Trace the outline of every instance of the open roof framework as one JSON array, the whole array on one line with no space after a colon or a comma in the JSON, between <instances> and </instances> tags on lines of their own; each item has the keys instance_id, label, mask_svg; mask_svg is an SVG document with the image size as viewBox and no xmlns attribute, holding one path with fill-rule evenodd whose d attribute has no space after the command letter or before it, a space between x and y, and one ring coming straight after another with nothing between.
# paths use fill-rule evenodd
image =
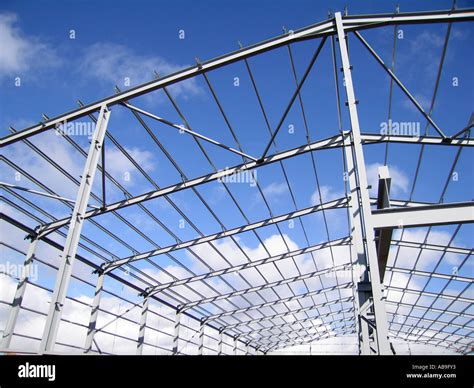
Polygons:
<instances>
[{"instance_id":1,"label":"open roof framework","mask_svg":"<svg viewBox=\"0 0 474 388\"><path fill-rule=\"evenodd\" d=\"M38 353L76 351L109 354L101 345L102 335L110 335L136 344L137 355L155 350L171 354L202 353L234 354L265 353L334 336L357 335L360 354L394 354L393 338L434 345L465 353L473 344L472 277L439 270L449 254L464 257L458 271L472 262L472 249L453 244L462 225L474 222L474 202L444 203L444 197L463 149L474 146L471 136L472 116L466 127L453 130L440 127L432 116L452 23L474 21L474 10L449 10L445 11L352 16L336 13L322 22L239 50L171 74L125 91L116 90L116 94L52 118L20 131L14 130L0 141L5 150L20 142L65 177L78 190L75 200L60 195L45 183L43 176L36 175L2 155L4 165L27 179L35 189L4 181L2 198L8 209L29 218L38 227L34 228L3 212L2 219L29 237L27 252L6 241L1 242L8 252L25 255L25 269L36 263L57 270L54 288L33 283L26 272L20 276L13 301L0 302L10 306L1 346L3 351L14 351L12 339L27 336L14 329L23 310L46 317L42 336L28 338L37 343ZM395 55L388 66L364 36L365 30L394 26L423 23L448 24L430 111L426 111L395 73ZM401 90L427 122L422 136L387 135L361 132L348 37L364 46L367 61L375 60L390 77L390 108L393 88ZM243 145L208 74L236 62L244 63L266 128L258 129L268 133L267 145L253 156ZM330 137L313 139L306 116L310 109L301 91L325 46L330 46L339 125ZM252 68L251 58L281 47L287 50L295 86L276 126L271 126ZM161 187L111 130L110 122L116 108L130 112L149 140L170 163L182 180ZM191 126L172 93L172 86L198 76L202 77L234 144L218 141ZM85 149L69 136L60 136L86 160L80 178L74 176L30 140L37 135L82 118L96 123L89 149ZM438 203L412 200L425 147L443 147L457 150ZM390 145L400 144L420 150L410 198L399 200L390 197L391 178L387 160ZM209 172L192 178L156 135L158 124L188 136L208 163ZM134 195L107 171L106 161L105 138L133 165L154 189ZM319 201L308 207L297 206L286 162L303 154L310 158L308 173L316 180ZM318 154L326 149L341 153L345 193L339 198L323 201ZM280 170L292 199L290 212L274 214L254 172L265 175L267 165ZM255 221L250 217L229 182L232 177L249 173L270 216ZM217 183L246 222L228 228L200 188ZM276 148L285 120L294 106L300 109L308 142L283 150ZM197 227L196 218L171 197L178 192L192 193L220 228L208 234ZM181 238L148 205L156 199L164 199L195 232L196 238ZM385 165L379 169L378 196L370 197L364 150L378 144L385 144ZM139 97L159 91L163 92L180 119L180 124L140 107ZM175 243L159 244L121 210L137 206L149 222L156 224ZM47 313L22 304L27 287L39 287L52 294ZM304 41L316 41L315 49L301 76L297 74L292 48ZM118 224L147 241L145 250L110 229L103 217L109 215ZM242 159L231 167L216 166L207 150L215 146ZM78 281L95 290L91 303L86 303L67 293L71 280ZM287 245L283 225L289 222L296 223L307 245L302 248ZM82 346L57 339L62 325L78 326L84 333ZM333 211L345 212L347 235L332 239L329 225ZM119 256L97 241L91 229L81 230L88 224L131 253ZM70 212L68 216L57 218L34 200L44 196L59 202ZM454 225L450 244L436 244L429 240L430 231L441 225ZM274 253L266 244L261 231L271 227L286 245L286 252ZM326 241L313 243L306 217L319 214ZM423 289L400 288L393 280L398 273L427 280ZM83 304L88 315L81 323L64 317L64 311L71 302ZM252 258L240 238L252 234L266 255ZM38 246L43 243L63 253L55 265L39 256ZM103 285L111 279L138 294L134 299L116 294ZM113 295L126 307L118 314L100 304L104 295ZM439 254L437 264L427 271L416 266L426 253ZM73 262L81 262L94 271L92 281L73 273ZM206 245L224 264L218 268L211 266L198 248ZM414 228L429 228L422 242L404 238L405 231ZM112 333L111 326L118 320L128 321L134 329L125 333ZM197 272L178 255L183 251L207 269ZM401 249L411 250L413 259L409 267L397 263ZM227 240L243 260L237 262L218 244ZM161 258L185 269L179 276L168 271ZM124 194L125 199L112 201L106 195L112 186ZM446 281L439 292L432 292L427 285L432 279ZM289 276L281 270L280 263L290 263L296 272ZM457 294L445 292L453 281L463 287ZM320 268L319 252L326 252L330 264ZM263 269L269 266L280 275L270 279ZM310 271L304 271L302 257L313 263ZM97 325L99 314L104 315L107 324ZM348 125L344 125L342 115L348 114ZM157 343L151 344L151 332Z\"/></svg>"}]
</instances>

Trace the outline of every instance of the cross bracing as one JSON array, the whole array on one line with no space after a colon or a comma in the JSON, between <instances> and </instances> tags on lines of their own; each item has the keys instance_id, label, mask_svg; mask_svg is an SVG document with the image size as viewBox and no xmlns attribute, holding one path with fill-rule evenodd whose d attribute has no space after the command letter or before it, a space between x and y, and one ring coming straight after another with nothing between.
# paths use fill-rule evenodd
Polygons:
<instances>
[{"instance_id":1,"label":"cross bracing","mask_svg":"<svg viewBox=\"0 0 474 388\"><path fill-rule=\"evenodd\" d=\"M14 128L0 141L6 152L1 157L5 168L28 182L17 185L12 178L1 183L5 206L1 216L13 235L27 234L28 246L19 248L6 237L1 239L4 256L24 256L24 268L45 267L54 273L53 285L42 285L27 271L16 277L4 272L16 285L12 300L1 301L9 310L3 334L1 349L16 349L12 343L21 339L35 342L39 353L80 351L110 354L114 349L102 349L109 336L135 347L137 354L160 352L175 354L218 352L231 348L233 354L266 354L274 350L338 336L356 335L359 354L392 354L396 340L426 344L461 352L472 346L472 240L464 239L474 218L474 204L468 195L447 202L449 188L464 156L474 145L470 135L472 116L463 127L451 128L433 114L453 24L473 22L474 10L453 9L445 11L352 16L337 12L324 21L236 51L168 75L156 75L154 80L89 104L80 103L78 108L18 131ZM391 67L367 37L372 30L416 24L448 25L430 107L426 109L395 69L394 55ZM426 127L424 134L381 134L363 122L364 101L358 102L357 66L353 65L356 49L364 54L364 61L375 61L390 83L389 113L391 119L395 87L407 99ZM262 124L251 128L238 125L212 76L235 64L242 64ZM253 62L273 52L283 52L290 66L291 88L285 95L285 105L277 114L262 92L262 84ZM63 123L89 119L96 126L89 145L63 134L55 138L81 161L81 174L72 173L34 142ZM313 103L306 92L312 76L319 71L324 56L330 59L329 75L334 78L335 126L315 130L311 114ZM173 93L173 86L199 77L221 122L219 133L194 123ZM126 113L133 123L178 179L162 182L134 155L114 121L114 112ZM415 189L422 184L423 154L434 147L455 156L445 160L449 168L442 180L439 199L414 197ZM388 163L395 147L418 156L408 196L398 196L395 189L401 179ZM15 159L13 150L20 145L72 188L75 194L67 195L36 169ZM122 156L146 185L140 191L115 176L106 162L112 150ZM378 172L378 193L370 191L367 155L375 148L383 149L384 165ZM24 334L17 324L24 313L44 317L43 334L35 336ZM263 176L281 176L283 190L289 194L287 206L276 206ZM327 199L322 181L327 169L340 176L342 192ZM25 304L25 294L35 287L43 291L49 301L45 311ZM301 143L288 142L283 129L297 114L302 124ZM311 178L316 187L310 206L298 197L298 186ZM148 108L140 97L161 93L171 109ZM166 144L173 130L189 148L186 159ZM86 302L72 296L70 288L76 281L89 288L92 298ZM68 342L64 332L70 325L81 329L83 344ZM81 304L85 318L78 323L67 315L71 303ZM163 215L166 206L191 232L183 232ZM252 194L234 185L237 176L248 174ZM218 189L228 204L220 207L205 188ZM340 155L338 167L321 162L327 154ZM264 140L248 144L248 132L261 131ZM132 299L115 292L117 285L134 293ZM131 212L136 209L150 227L146 229ZM302 65L296 52L301 45L307 45ZM120 322L130 326L124 333L111 330ZM74 272L77 263L95 273ZM58 257L54 260L43 256L46 247ZM118 307L103 304L111 296L119 303ZM295 159L301 163L296 176L291 164ZM252 198L259 203L258 211L247 205ZM54 201L61 211L44 205L44 201ZM451 232L446 241L431 237L445 234ZM192 197L191 207L184 204L184 198Z\"/></svg>"}]
</instances>

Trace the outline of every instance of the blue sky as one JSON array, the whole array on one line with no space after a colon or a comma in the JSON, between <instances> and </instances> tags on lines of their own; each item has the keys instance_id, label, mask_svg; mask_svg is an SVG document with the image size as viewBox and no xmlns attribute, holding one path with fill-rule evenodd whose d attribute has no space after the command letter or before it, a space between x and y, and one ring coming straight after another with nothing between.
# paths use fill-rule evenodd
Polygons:
<instances>
[{"instance_id":1,"label":"blue sky","mask_svg":"<svg viewBox=\"0 0 474 388\"><path fill-rule=\"evenodd\" d=\"M150 1L101 3L82 1L50 2L4 1L0 9L0 28L8 43L0 61L0 124L2 137L7 134L10 125L19 130L42 120L42 112L51 117L75 108L77 98L88 103L114 93L114 85L124 89L153 79L153 69L164 75L193 64L196 57L206 60L238 48L238 41L248 45L280 34L282 26L297 29L326 19L328 10L342 10L348 4L349 14L392 12L398 2L402 12L450 8L451 1L366 1L362 2L332 1L324 5L311 1L243 1L165 2ZM465 126L473 110L474 85L472 40L474 32L472 23L453 24L433 117L446 134L454 134ZM241 61L207 74L245 152L259 157L268 142L269 135L244 65ZM447 26L443 25L402 26L403 38L397 40L395 73L427 111L430 104ZM352 35L349 42L354 84L362 132L378 133L388 114L389 79L382 69ZM325 44L301 92L312 141L336 135L338 126L330 41ZM180 175L130 113L121 107L113 107L109 131L161 187L180 182ZM276 126L295 88L287 51L284 47L249 59L272 129ZM192 129L233 147L237 147L202 77L169 88ZM413 200L438 202L456 152L454 148L426 147ZM190 136L178 134L175 130L146 118L146 122L190 179L213 170ZM398 199L409 199L420 146L389 145L389 166L393 178L392 195ZM46 183L58 194L74 199L75 189L63 176L36 157L22 144L7 149L5 155ZM311 157L307 154L283 163L299 209L318 202ZM295 211L280 165L275 164L258 169L257 178L273 215ZM314 154L324 201L344 196L342 155L340 149ZM155 189L120 153L107 139L107 166L110 173L134 196ZM45 132L31 141L50 155L78 180L84 158L62 139ZM197 189L228 228L244 225L246 221L218 181ZM204 235L220 231L220 227L191 190L169 196ZM456 167L457 179L450 182L444 202L471 200L474 196L472 149L464 149ZM300 108L296 101L276 139L279 151L303 145L307 140ZM251 223L271 215L256 188L245 184L232 184L231 189ZM145 205L182 240L197 238L197 231L186 223L180 228L182 217L161 197ZM160 246L172 245L175 240L134 206L119 212ZM178 124L183 123L161 90L134 100L133 104ZM392 112L392 121L418 123L423 133L427 122L394 84ZM388 65L391 61L393 25L361 33ZM126 230L112 214L96 218L140 252L153 249L153 245L135 233ZM87 223L83 233L119 257L129 257L132 252ZM316 40L291 45L299 79L320 42ZM302 219L311 245L328 239L322 217L318 213ZM384 161L385 144L364 147L370 180L376 190L377 166ZM207 144L205 148L217 170L243 162L240 157ZM343 237L348 233L344 210L328 212L330 240ZM299 223L294 228L283 222L280 229L294 247L304 247L307 243ZM69 209L53 201L25 194L60 219L69 214ZM244 233L238 237L249 252L263 253L254 233ZM173 255L180 261L200 273L206 270L191 254L180 251ZM473 227L464 225L452 245L472 246ZM432 238L446 243L455 227L436 227ZM124 194L108 182L108 199L113 202L124 198ZM264 241L278 235L278 230L271 226L260 229L259 234ZM344 130L349 129L343 86L340 82ZM14 171L7 167L1 172L1 180L14 184ZM444 261L440 271L450 273L460 258ZM163 255L156 262L177 271L170 259ZM88 144L86 136L75 136L74 140L85 150ZM472 277L472 265L466 265L459 273ZM473 6L473 1L458 1L458 9ZM436 293L443 285L434 282L427 288ZM412 237L423 240L423 230L415 230ZM19 185L39 189L25 178ZM139 262L137 268L150 271L149 263ZM100 187L97 179L93 191L100 196ZM220 258L215 258L215 266L226 265ZM72 293L79 295L85 290L78 286ZM15 77L21 77L21 86L15 86ZM453 87L454 76L460 82ZM437 135L431 127L428 134ZM463 285L452 285L459 291ZM294 288L302 293L302 285ZM76 39L70 39L72 29ZM52 276L45 282L52 284Z\"/></svg>"}]
</instances>

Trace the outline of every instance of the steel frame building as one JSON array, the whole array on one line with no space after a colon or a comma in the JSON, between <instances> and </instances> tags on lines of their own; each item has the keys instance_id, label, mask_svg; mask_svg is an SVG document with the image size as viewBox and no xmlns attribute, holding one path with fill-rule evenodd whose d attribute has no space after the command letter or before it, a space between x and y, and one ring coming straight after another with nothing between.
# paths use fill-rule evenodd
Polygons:
<instances>
[{"instance_id":1,"label":"steel frame building","mask_svg":"<svg viewBox=\"0 0 474 388\"><path fill-rule=\"evenodd\" d=\"M153 330L148 323L152 314L150 303L161 303L174 311L173 333L169 354L187 353L180 345L185 327L184 318L194 320L198 326L189 342L196 343L199 355L206 352L205 331L213 330L217 354L266 354L275 350L330 337L354 334L359 338L359 354L393 354L392 338L445 347L464 354L473 344L473 315L468 312L473 300L461 294L453 296L390 286L392 290L421 297L428 296L434 298L430 306L388 301L382 279L390 272L463 282L467 290L472 284L473 278L418 270L387 265L390 247L409 247L423 251L463 254L466 261L472 257L472 249L392 239L392 232L397 228L430 227L438 225L460 225L474 222L474 202L448 203L425 203L393 200L390 196L391 177L387 166L379 170L378 198L370 198L364 149L372 144L393 143L456 148L459 155L463 147L474 147L474 138L470 137L471 120L467 126L450 137L441 129L394 73L364 38L363 31L389 25L448 23L447 43L452 23L474 21L474 10L451 9L444 11L351 16L337 12L324 21L236 51L154 80L106 98L52 118L20 131L11 130L11 134L1 139L2 148L22 142L58 169L58 165L28 140L36 135L53 130L61 123L88 117L96 123L89 150L86 154L72 139L66 138L86 159L76 198L72 200L59 196L35 177L2 155L2 161L37 185L41 190L26 189L4 182L1 187L16 201L1 196L8 206L35 219L39 226L34 230L2 212L1 219L27 234L30 241L25 260L25 268L42 259L35 256L38 243L42 242L62 251L52 298L38 352L51 353L56 351L58 332L66 300L74 263L77 259L96 271L95 291L84 346L78 350L88 353L102 353L96 339L97 333L107 331L96 326L105 280L109 276L141 294L141 301L130 305L141 310L136 342L137 354L142 354L148 344L145 338L146 331ZM304 154L313 155L324 149L342 149L345 162L347 193L345 197L261 220L218 232L169 245L111 260L104 258L102 266L77 253L79 247L86 249L81 239L92 245L94 241L82 235L83 225L106 213L114 214L138 233L136 228L116 212L130 206L138 206L160 225L160 219L145 207L145 202L181 191L192 191L206 204L196 189L202 185L245 172L252 172L270 164L283 165L283 161ZM105 153L104 140L107 136L146 177L146 173L127 151L106 131L114 106L126 107L153 138L153 132L144 121L145 117L186 133L199 145L206 142L242 157L242 164L190 179L181 170L182 182L161 188L148 176L157 189L110 204L106 199L106 180L114 182L103 162ZM238 245L234 237L248 231L255 233L261 228L319 212L323 215L333 209L346 209L351 233L343 238L326 242L228 267L165 282L147 278L148 287L139 287L118 275L138 262L219 240L228 237ZM241 147L206 73L238 61L245 63L264 115L264 111L248 59L285 45L289 51L295 77L295 88L276 128L267 127L271 135L267 145L259 156L248 155ZM361 133L347 40L348 35L356 37L419 111L437 135L417 137ZM270 150L291 107L298 102L304 111L300 91L323 46L329 42L332 46L339 115L342 110L338 85L339 69L342 73L351 129L339 128L339 132L331 137L315 141L270 155ZM229 274L239 275L245 270L325 249L346 246L350 252L350 262L296 276L215 295L194 300L179 298L179 287L188 287ZM167 87L199 75L204 76L220 111L227 122L238 147L234 148L192 130ZM353 269L356 265L363 269L361 275L345 283L306 292L229 310L218 306L218 312L205 312L201 306L271 289L297 281L303 281L333 272ZM157 90L164 90L183 122L182 126L135 106L133 99ZM26 275L19 280L13 301L1 301L11 305L0 349L5 352L14 351L10 344L16 333L15 328L22 305L27 285L31 283ZM320 40L319 45L302 77L297 79L290 46L305 40ZM71 209L71 216L58 220L21 195L25 191L56 199ZM276 307L337 291L340 297L317 304L304 305L292 310ZM392 305L405 320L403 324L388 318L387 307ZM92 186L96 175L102 179L103 197L93 195ZM450 321L428 318L427 312L453 316ZM467 307L461 312L449 310L453 302L464 302ZM62 246L51 238L55 233L67 238ZM445 308L433 307L438 299L450 301ZM437 90L446 48L445 42L436 86ZM352 296L342 297L340 290L352 290ZM337 306L337 311L321 312L327 306ZM99 200L103 206L91 206L91 198ZM35 217L29 208L41 212L44 217ZM172 295L176 303L163 299L162 295ZM463 324L452 322L459 316L466 318ZM323 320L323 324L311 324L315 317ZM430 327L438 333L434 336L426 335ZM100 252L100 247L89 248L91 254ZM113 320L124 318L125 314L114 316ZM302 318L284 320L297 314ZM18 249L2 242L7 249ZM105 228L104 232L114 238L113 234ZM399 311L404 308L409 310L405 315ZM251 315L258 310L263 316ZM423 321L423 330L417 329Z\"/></svg>"}]
</instances>

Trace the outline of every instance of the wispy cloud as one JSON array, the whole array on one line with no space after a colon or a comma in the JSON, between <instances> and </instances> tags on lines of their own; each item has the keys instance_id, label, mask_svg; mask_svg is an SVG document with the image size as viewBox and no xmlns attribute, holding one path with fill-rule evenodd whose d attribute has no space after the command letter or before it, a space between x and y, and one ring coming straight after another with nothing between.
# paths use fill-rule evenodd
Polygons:
<instances>
[{"instance_id":1,"label":"wispy cloud","mask_svg":"<svg viewBox=\"0 0 474 388\"><path fill-rule=\"evenodd\" d=\"M175 72L185 67L167 61L163 58L159 56L150 56L138 53L126 46L112 43L100 42L86 48L79 70L95 80L112 85L117 85L125 88L152 80L154 76L155 71L162 76ZM201 90L195 79L189 79L169 87L175 97L188 98L200 94Z\"/></svg>"},{"instance_id":2,"label":"wispy cloud","mask_svg":"<svg viewBox=\"0 0 474 388\"><path fill-rule=\"evenodd\" d=\"M18 26L18 19L16 15L12 13L4 13L0 15L0 40L2 43L2 48L0 51L0 79L7 77L17 76L34 78L35 73L40 70L54 68L61 64L61 60L55 49L49 44L36 37L24 34Z\"/></svg>"}]
</instances>

